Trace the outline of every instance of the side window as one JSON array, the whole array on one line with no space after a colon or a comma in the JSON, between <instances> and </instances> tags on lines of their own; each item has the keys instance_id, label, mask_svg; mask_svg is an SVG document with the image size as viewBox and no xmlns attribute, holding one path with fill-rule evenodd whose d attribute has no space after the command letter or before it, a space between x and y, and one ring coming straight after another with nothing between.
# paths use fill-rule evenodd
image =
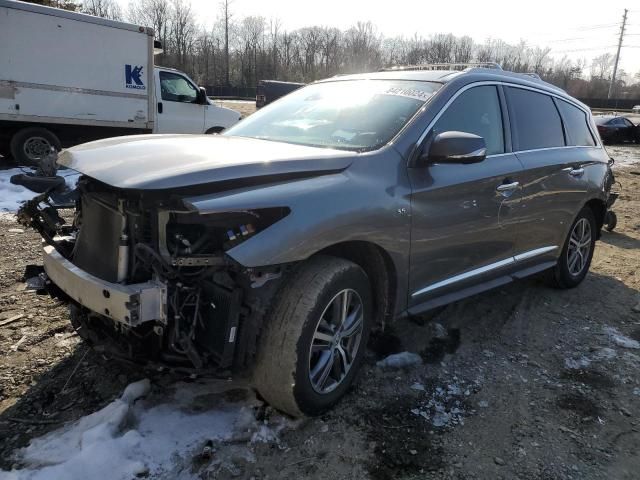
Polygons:
<instances>
[{"instance_id":1,"label":"side window","mask_svg":"<svg viewBox=\"0 0 640 480\"><path fill-rule=\"evenodd\" d=\"M551 97L547 95L529 90L518 88L508 87L507 91L510 104L510 114L512 129L515 130L518 141L518 150L530 150L544 148L560 147L565 145L563 129L559 113Z\"/></svg>"},{"instance_id":2,"label":"side window","mask_svg":"<svg viewBox=\"0 0 640 480\"><path fill-rule=\"evenodd\" d=\"M197 91L195 87L182 76L174 73L161 71L159 73L160 77L161 95L162 100L175 102L188 103L195 103L197 99Z\"/></svg>"},{"instance_id":3,"label":"side window","mask_svg":"<svg viewBox=\"0 0 640 480\"><path fill-rule=\"evenodd\" d=\"M450 131L458 131L475 134L483 137L486 143L488 155L501 153L505 152L502 115L498 93L495 86L480 86L469 89L456 98L437 121L433 129L434 134Z\"/></svg>"},{"instance_id":4,"label":"side window","mask_svg":"<svg viewBox=\"0 0 640 480\"><path fill-rule=\"evenodd\" d=\"M595 146L594 140L588 126L588 121L586 113L580 109L562 100L557 100L557 104L563 118L568 135L568 144L578 146Z\"/></svg>"}]
</instances>

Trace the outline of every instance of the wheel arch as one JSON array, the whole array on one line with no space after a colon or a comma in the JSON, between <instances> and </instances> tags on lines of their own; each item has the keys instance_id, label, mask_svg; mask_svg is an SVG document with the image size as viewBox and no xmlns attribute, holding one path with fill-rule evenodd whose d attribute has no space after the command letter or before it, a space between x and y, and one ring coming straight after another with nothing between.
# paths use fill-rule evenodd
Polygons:
<instances>
[{"instance_id":1,"label":"wheel arch","mask_svg":"<svg viewBox=\"0 0 640 480\"><path fill-rule=\"evenodd\" d=\"M390 255L381 247L371 242L365 241L347 241L328 246L319 251L314 255L329 255L351 261L361 267L367 275L371 284L374 301L374 329L384 329L387 324L392 321L395 313L396 298L398 286L396 268Z\"/></svg>"},{"instance_id":2,"label":"wheel arch","mask_svg":"<svg viewBox=\"0 0 640 480\"><path fill-rule=\"evenodd\" d=\"M584 206L590 208L592 211L596 220L597 230L596 238L600 238L602 228L604 224L607 209L605 201L598 198L594 198L586 202Z\"/></svg>"},{"instance_id":3,"label":"wheel arch","mask_svg":"<svg viewBox=\"0 0 640 480\"><path fill-rule=\"evenodd\" d=\"M206 134L213 134L220 133L225 130L226 127L220 126L216 126L208 129L205 133Z\"/></svg>"}]
</instances>

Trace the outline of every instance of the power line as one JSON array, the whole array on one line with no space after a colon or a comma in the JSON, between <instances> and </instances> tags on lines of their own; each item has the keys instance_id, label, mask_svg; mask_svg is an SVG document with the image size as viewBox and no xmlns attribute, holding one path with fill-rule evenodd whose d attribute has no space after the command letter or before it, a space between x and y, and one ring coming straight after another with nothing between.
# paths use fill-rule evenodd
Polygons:
<instances>
[{"instance_id":1,"label":"power line","mask_svg":"<svg viewBox=\"0 0 640 480\"><path fill-rule=\"evenodd\" d=\"M560 51L551 49L553 50L551 52L556 54L561 53L569 53L585 51L600 51L609 49L614 48L617 46L615 45L611 45L607 46L603 46L595 47L583 48L564 50Z\"/></svg>"}]
</instances>

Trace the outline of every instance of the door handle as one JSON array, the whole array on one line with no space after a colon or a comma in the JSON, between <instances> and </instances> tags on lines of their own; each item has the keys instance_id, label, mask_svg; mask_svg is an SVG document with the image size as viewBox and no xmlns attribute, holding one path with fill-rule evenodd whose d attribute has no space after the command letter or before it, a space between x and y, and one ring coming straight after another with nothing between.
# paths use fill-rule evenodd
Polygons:
<instances>
[{"instance_id":1,"label":"door handle","mask_svg":"<svg viewBox=\"0 0 640 480\"><path fill-rule=\"evenodd\" d=\"M515 181L517 182L508 183L504 183L497 186L496 189L499 192L510 192L518 188L519 186L519 182Z\"/></svg>"},{"instance_id":2,"label":"door handle","mask_svg":"<svg viewBox=\"0 0 640 480\"><path fill-rule=\"evenodd\" d=\"M573 176L578 177L584 174L584 168L576 168L578 169L573 169L569 170L569 174Z\"/></svg>"},{"instance_id":3,"label":"door handle","mask_svg":"<svg viewBox=\"0 0 640 480\"><path fill-rule=\"evenodd\" d=\"M159 114L162 114L163 112L163 106L162 102L158 102L157 106L157 110Z\"/></svg>"}]
</instances>

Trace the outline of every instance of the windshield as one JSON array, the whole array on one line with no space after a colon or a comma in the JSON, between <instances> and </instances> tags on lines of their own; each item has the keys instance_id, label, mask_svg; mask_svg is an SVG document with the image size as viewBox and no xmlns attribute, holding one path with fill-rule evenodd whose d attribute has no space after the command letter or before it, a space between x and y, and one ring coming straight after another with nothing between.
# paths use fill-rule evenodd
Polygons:
<instances>
[{"instance_id":1,"label":"windshield","mask_svg":"<svg viewBox=\"0 0 640 480\"><path fill-rule=\"evenodd\" d=\"M349 80L314 84L293 92L280 100L255 113L235 126L227 130L224 135L249 137L312 146L361 151L377 149L391 140L435 92L442 85L434 82L373 80Z\"/></svg>"}]
</instances>

